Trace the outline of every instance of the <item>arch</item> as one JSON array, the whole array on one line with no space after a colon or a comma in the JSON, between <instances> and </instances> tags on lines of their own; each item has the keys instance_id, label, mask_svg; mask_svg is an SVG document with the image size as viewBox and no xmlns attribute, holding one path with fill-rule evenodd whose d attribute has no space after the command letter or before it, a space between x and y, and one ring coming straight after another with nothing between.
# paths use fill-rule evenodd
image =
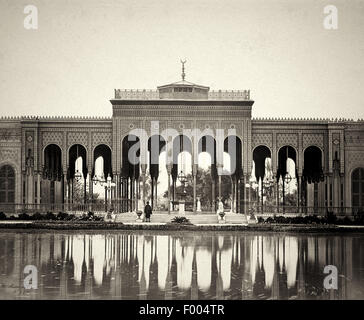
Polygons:
<instances>
[{"instance_id":1,"label":"arch","mask_svg":"<svg viewBox=\"0 0 364 320\"><path fill-rule=\"evenodd\" d=\"M259 145L254 148L253 153L253 160L255 164L255 176L257 181L264 178L265 174L265 162L266 158L271 158L271 152L270 148L264 145Z\"/></svg>"},{"instance_id":2,"label":"arch","mask_svg":"<svg viewBox=\"0 0 364 320\"><path fill-rule=\"evenodd\" d=\"M140 174L139 164L140 158L140 140L138 136L131 134L129 134L124 136L122 140L122 160L121 158L122 165L121 176L124 178L138 178ZM130 162L129 157L129 151L136 151L131 154L134 158L132 163Z\"/></svg>"},{"instance_id":3,"label":"arch","mask_svg":"<svg viewBox=\"0 0 364 320\"><path fill-rule=\"evenodd\" d=\"M49 143L43 147L41 157L41 163L44 167L44 163L45 159L44 156L46 148L50 146L50 145L54 145L57 146L61 151L62 156L63 154L63 150L62 146L58 145L60 144L54 143ZM63 162L63 159L62 160Z\"/></svg>"},{"instance_id":4,"label":"arch","mask_svg":"<svg viewBox=\"0 0 364 320\"><path fill-rule=\"evenodd\" d=\"M43 155L43 169L42 176L43 174L43 179L47 179L53 181L61 181L63 175L62 162L62 149L56 144L49 144L44 148Z\"/></svg>"},{"instance_id":5,"label":"arch","mask_svg":"<svg viewBox=\"0 0 364 320\"><path fill-rule=\"evenodd\" d=\"M362 211L364 210L364 167L359 167L355 169L354 169L351 174L351 185L352 197L351 202L352 200L352 206L355 212Z\"/></svg>"},{"instance_id":6,"label":"arch","mask_svg":"<svg viewBox=\"0 0 364 320\"><path fill-rule=\"evenodd\" d=\"M111 178L113 173L112 170L112 151L110 147L106 144L99 144L94 148L93 153L93 157L92 170L91 177L94 177L95 173L95 165L97 158L102 157L103 159L103 172L105 180L110 173Z\"/></svg>"},{"instance_id":7,"label":"arch","mask_svg":"<svg viewBox=\"0 0 364 320\"><path fill-rule=\"evenodd\" d=\"M198 142L198 154L200 154L202 152L206 152L210 154L212 163L215 163L216 153L216 141L213 136L209 135L205 135L201 137Z\"/></svg>"},{"instance_id":8,"label":"arch","mask_svg":"<svg viewBox=\"0 0 364 320\"><path fill-rule=\"evenodd\" d=\"M321 181L324 181L324 177L322 163L323 154L321 149L319 147L315 146L308 146L304 151L304 155L303 172L302 176L303 180L308 182L309 183L317 183Z\"/></svg>"},{"instance_id":9,"label":"arch","mask_svg":"<svg viewBox=\"0 0 364 320\"><path fill-rule=\"evenodd\" d=\"M152 178L158 178L159 172L159 165L160 159L159 161L160 154L164 151L166 151L166 142L162 135L152 135L148 140L149 162L149 171Z\"/></svg>"},{"instance_id":10,"label":"arch","mask_svg":"<svg viewBox=\"0 0 364 320\"><path fill-rule=\"evenodd\" d=\"M230 167L231 175L239 179L242 175L242 142L240 138L236 135L230 135L225 138L224 143L224 152L228 153L230 157ZM231 150L230 145L231 147L231 143L236 146L235 150Z\"/></svg>"},{"instance_id":11,"label":"arch","mask_svg":"<svg viewBox=\"0 0 364 320\"><path fill-rule=\"evenodd\" d=\"M0 204L13 204L15 203L16 193L16 171L12 165L8 164L2 164L0 168Z\"/></svg>"},{"instance_id":12,"label":"arch","mask_svg":"<svg viewBox=\"0 0 364 320\"><path fill-rule=\"evenodd\" d=\"M173 162L172 173L172 177L175 181L177 179L178 171L178 158L179 154L183 152L188 152L191 156L192 154L192 142L188 136L182 134L174 138L173 143Z\"/></svg>"},{"instance_id":13,"label":"arch","mask_svg":"<svg viewBox=\"0 0 364 320\"><path fill-rule=\"evenodd\" d=\"M294 161L295 165L295 174L297 178L297 150L293 147L289 145L286 145L279 148L278 153L278 160L277 173L276 177L278 182L281 176L283 180L288 171L287 166L287 161L288 159L292 159Z\"/></svg>"},{"instance_id":14,"label":"arch","mask_svg":"<svg viewBox=\"0 0 364 320\"><path fill-rule=\"evenodd\" d=\"M86 177L88 173L87 162L87 149L81 144L74 144L69 148L68 153L68 160L69 158L68 165L67 180L72 179L74 178L75 174L76 161L80 156L82 159L82 173L84 177Z\"/></svg>"},{"instance_id":15,"label":"arch","mask_svg":"<svg viewBox=\"0 0 364 320\"><path fill-rule=\"evenodd\" d=\"M323 148L321 146L314 144L308 146L303 149L303 156L304 154L305 153L307 149L312 148L316 148L320 150L321 152L321 165L324 166L325 153Z\"/></svg>"}]
</instances>

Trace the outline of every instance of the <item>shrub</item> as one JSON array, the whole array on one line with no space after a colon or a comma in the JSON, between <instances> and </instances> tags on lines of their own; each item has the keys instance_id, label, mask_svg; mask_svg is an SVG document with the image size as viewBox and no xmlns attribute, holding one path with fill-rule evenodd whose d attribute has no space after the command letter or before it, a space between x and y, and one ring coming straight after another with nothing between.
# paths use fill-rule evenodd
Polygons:
<instances>
[{"instance_id":1,"label":"shrub","mask_svg":"<svg viewBox=\"0 0 364 320\"><path fill-rule=\"evenodd\" d=\"M339 221L338 222L338 223L346 225L350 225L353 224L353 220L351 219L347 216L344 217L344 218Z\"/></svg>"},{"instance_id":2,"label":"shrub","mask_svg":"<svg viewBox=\"0 0 364 320\"><path fill-rule=\"evenodd\" d=\"M68 216L68 214L64 212L59 212L57 215L57 220L67 220Z\"/></svg>"},{"instance_id":3,"label":"shrub","mask_svg":"<svg viewBox=\"0 0 364 320\"><path fill-rule=\"evenodd\" d=\"M45 216L45 220L56 220L57 218L57 216L51 212L47 212L47 214Z\"/></svg>"},{"instance_id":4,"label":"shrub","mask_svg":"<svg viewBox=\"0 0 364 320\"><path fill-rule=\"evenodd\" d=\"M354 222L357 224L364 224L364 212L358 212L354 217Z\"/></svg>"},{"instance_id":5,"label":"shrub","mask_svg":"<svg viewBox=\"0 0 364 320\"><path fill-rule=\"evenodd\" d=\"M75 219L75 215L73 214L67 214L67 217L65 219L66 221L70 221Z\"/></svg>"},{"instance_id":6,"label":"shrub","mask_svg":"<svg viewBox=\"0 0 364 320\"><path fill-rule=\"evenodd\" d=\"M190 224L189 218L188 220L186 217L182 216L175 216L171 221L172 223L185 224Z\"/></svg>"},{"instance_id":7,"label":"shrub","mask_svg":"<svg viewBox=\"0 0 364 320\"><path fill-rule=\"evenodd\" d=\"M3 213L5 212L0 212L0 220L5 220L7 218L5 214Z\"/></svg>"},{"instance_id":8,"label":"shrub","mask_svg":"<svg viewBox=\"0 0 364 320\"><path fill-rule=\"evenodd\" d=\"M31 216L32 221L33 220L43 220L44 218L44 217L41 213L37 212L35 213Z\"/></svg>"},{"instance_id":9,"label":"shrub","mask_svg":"<svg viewBox=\"0 0 364 320\"><path fill-rule=\"evenodd\" d=\"M336 215L332 212L327 212L326 219L327 219L327 223L332 224L332 223L336 223L337 219Z\"/></svg>"},{"instance_id":10,"label":"shrub","mask_svg":"<svg viewBox=\"0 0 364 320\"><path fill-rule=\"evenodd\" d=\"M104 218L101 216L93 216L93 221L104 221Z\"/></svg>"},{"instance_id":11,"label":"shrub","mask_svg":"<svg viewBox=\"0 0 364 320\"><path fill-rule=\"evenodd\" d=\"M263 217L258 217L258 223L264 223L265 221Z\"/></svg>"},{"instance_id":12,"label":"shrub","mask_svg":"<svg viewBox=\"0 0 364 320\"><path fill-rule=\"evenodd\" d=\"M274 223L275 219L271 217L269 217L264 221L267 223Z\"/></svg>"},{"instance_id":13,"label":"shrub","mask_svg":"<svg viewBox=\"0 0 364 320\"><path fill-rule=\"evenodd\" d=\"M19 213L18 219L21 220L29 220L32 218L26 213L21 213L20 215Z\"/></svg>"}]
</instances>

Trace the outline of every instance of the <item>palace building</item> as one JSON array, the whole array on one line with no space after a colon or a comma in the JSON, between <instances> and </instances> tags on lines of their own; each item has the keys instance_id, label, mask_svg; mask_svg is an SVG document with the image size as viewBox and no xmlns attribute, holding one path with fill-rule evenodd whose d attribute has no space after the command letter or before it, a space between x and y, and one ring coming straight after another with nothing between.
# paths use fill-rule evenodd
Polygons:
<instances>
[{"instance_id":1,"label":"palace building","mask_svg":"<svg viewBox=\"0 0 364 320\"><path fill-rule=\"evenodd\" d=\"M229 177L229 201L224 201L224 206L234 213L246 213L252 204L260 211L268 213L286 212L299 213L323 213L332 211L338 214L349 215L364 210L364 120L294 119L252 119L253 102L249 90L235 91L213 91L208 87L187 82L183 73L181 81L157 87L157 90L115 90L115 95L111 100L112 118L82 117L4 117L0 119L0 211L15 213L25 209L43 212L50 211L102 211L110 203L119 212L131 212L141 208L147 200L151 202L155 210L171 212L181 204L180 180L192 188L191 196L185 202L187 212L215 211L224 191L222 185L226 176L217 160L222 158L222 153L227 153L236 167ZM198 175L200 168L197 160L201 152L209 153L211 161L209 194L201 194L198 188ZM160 206L157 198L160 173L163 169L166 179L165 206ZM133 154L138 158L142 149L147 150L148 160L137 163L130 161L130 151L138 142L140 150ZM178 159L183 150L190 155L188 176ZM96 201L93 191L96 186L106 191ZM134 134L135 129L143 129L147 136L144 140ZM101 173L96 171L96 159L103 158ZM236 148L232 153L227 144L230 138L234 139ZM288 188L293 178L296 186L288 199ZM201 207L200 198L210 198L209 204ZM216 131L223 132L222 143L217 141ZM185 133L190 129L200 133L188 137ZM159 154L169 155L161 166ZM288 158L294 165L290 174L287 168ZM82 186L76 190L75 181ZM168 135L170 131L177 132L174 136Z\"/></svg>"}]
</instances>

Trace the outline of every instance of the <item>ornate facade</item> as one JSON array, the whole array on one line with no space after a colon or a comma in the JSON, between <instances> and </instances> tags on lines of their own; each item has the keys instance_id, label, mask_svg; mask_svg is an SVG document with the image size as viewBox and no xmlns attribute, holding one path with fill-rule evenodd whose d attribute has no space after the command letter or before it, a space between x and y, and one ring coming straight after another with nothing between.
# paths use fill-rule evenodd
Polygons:
<instances>
[{"instance_id":1,"label":"ornate facade","mask_svg":"<svg viewBox=\"0 0 364 320\"><path fill-rule=\"evenodd\" d=\"M130 165L127 152L133 144L127 138L131 131L138 128L145 130L148 136L173 129L178 133L177 137L163 137L160 146L169 154L175 154L176 144L171 140L176 139L188 129L199 129L203 134L189 137L192 146L196 143L197 148L189 147L193 159L203 150L209 130L214 133L219 129L223 129L225 141L233 129L237 140L238 150L236 154L237 171L232 175L232 208L234 212L246 212L250 197L249 179L252 173L253 160L255 164L255 174L262 183L265 175L264 160L270 157L274 182L285 178L287 157L294 160L298 188L295 213L311 207L332 210L345 214L364 208L364 120L320 119L253 119L251 114L254 101L250 97L250 91L210 91L208 87L183 81L159 87L155 91L139 90L115 90L115 95L111 102L113 114L111 118L79 117L3 117L0 121L0 204L5 211L16 211L25 206L36 209L51 205L64 207L74 203L72 183L77 173L74 162L80 156L83 160L82 174L89 177L85 185L84 205L92 206L92 194L86 197L86 188L92 191L95 172L95 158L101 155L104 159L104 178L110 176L115 187L106 191L106 196L117 204L118 211L134 211L147 200L146 183L151 183L152 195L150 200L156 202L156 193L158 170L153 172L153 165L147 170L148 165ZM175 190L179 169L167 161L169 210L173 210L178 201ZM212 197L214 203L221 195L221 171L215 162ZM196 194L196 175L199 167L192 160L193 193L192 211L196 211L196 198L202 195ZM284 206L279 197L279 189L275 183L275 208L265 208L265 212L276 211L278 206ZM226 149L216 146L213 158ZM147 181L148 171L151 176L151 182Z\"/></svg>"}]
</instances>

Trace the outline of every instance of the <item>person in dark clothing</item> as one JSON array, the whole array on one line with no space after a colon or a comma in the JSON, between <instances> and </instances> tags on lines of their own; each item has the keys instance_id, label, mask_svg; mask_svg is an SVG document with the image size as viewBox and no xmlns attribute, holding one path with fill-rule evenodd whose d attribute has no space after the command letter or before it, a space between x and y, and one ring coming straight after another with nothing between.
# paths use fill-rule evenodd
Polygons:
<instances>
[{"instance_id":1,"label":"person in dark clothing","mask_svg":"<svg viewBox=\"0 0 364 320\"><path fill-rule=\"evenodd\" d=\"M146 221L145 219L146 222L150 222L150 217L152 213L152 209L150 205L149 206L149 202L147 202L145 207L144 210L145 217Z\"/></svg>"}]
</instances>

